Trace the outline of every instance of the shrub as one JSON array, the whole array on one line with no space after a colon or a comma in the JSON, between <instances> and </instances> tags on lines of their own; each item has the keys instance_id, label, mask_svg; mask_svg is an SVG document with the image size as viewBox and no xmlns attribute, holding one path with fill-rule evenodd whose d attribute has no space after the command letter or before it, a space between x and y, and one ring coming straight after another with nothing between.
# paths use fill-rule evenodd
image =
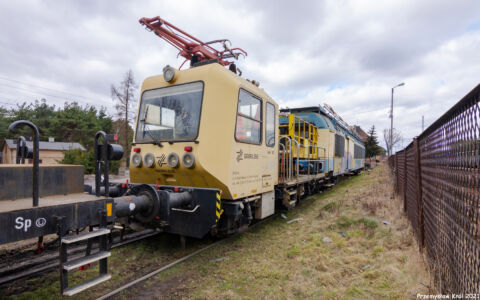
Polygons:
<instances>
[{"instance_id":1,"label":"shrub","mask_svg":"<svg viewBox=\"0 0 480 300\"><path fill-rule=\"evenodd\" d=\"M85 152L79 149L71 149L73 150L68 150L64 152L64 156L63 160L59 161L59 163L63 164L84 165L84 174L93 174L95 171L95 155L93 151L89 151L85 153ZM118 170L120 165L120 161L109 161L109 172L111 173L118 174Z\"/></svg>"}]
</instances>

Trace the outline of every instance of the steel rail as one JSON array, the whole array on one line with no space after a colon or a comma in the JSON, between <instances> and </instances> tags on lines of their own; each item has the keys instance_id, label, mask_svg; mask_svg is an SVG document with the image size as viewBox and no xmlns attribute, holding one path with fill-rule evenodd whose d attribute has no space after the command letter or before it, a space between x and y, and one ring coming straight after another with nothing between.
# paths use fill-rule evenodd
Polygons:
<instances>
[{"instance_id":1,"label":"steel rail","mask_svg":"<svg viewBox=\"0 0 480 300\"><path fill-rule=\"evenodd\" d=\"M205 251L226 241L232 240L234 238L247 231L249 231L279 215L279 213L276 213L263 220L257 222L248 227L245 231L239 232L233 235L223 239L217 241L193 252L185 256L146 274L143 276L127 283L108 293L96 299L96 300L100 300L107 299L133 286L154 276L197 255Z\"/></svg>"},{"instance_id":2,"label":"steel rail","mask_svg":"<svg viewBox=\"0 0 480 300\"><path fill-rule=\"evenodd\" d=\"M59 266L58 255L58 250L56 249L50 253L47 253L42 256L30 258L26 260L23 260L11 266L7 266L0 269L0 274L7 274L0 277L0 285L8 283L12 281L38 274L40 272L44 272ZM111 249L118 248L129 244L161 233L161 231L145 230L143 235L136 232L126 235L123 240L112 244ZM74 259L84 256L84 254L79 254L86 250L86 245L82 245L72 249L69 253Z\"/></svg>"}]
</instances>

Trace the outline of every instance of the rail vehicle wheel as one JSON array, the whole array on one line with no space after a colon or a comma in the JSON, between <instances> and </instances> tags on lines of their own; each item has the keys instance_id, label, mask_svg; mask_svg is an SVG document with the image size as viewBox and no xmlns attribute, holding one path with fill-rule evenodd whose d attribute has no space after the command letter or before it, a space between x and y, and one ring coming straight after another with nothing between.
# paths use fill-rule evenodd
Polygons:
<instances>
[{"instance_id":1,"label":"rail vehicle wheel","mask_svg":"<svg viewBox=\"0 0 480 300\"><path fill-rule=\"evenodd\" d=\"M241 214L235 215L231 215L223 214L218 223L217 227L211 231L212 234L216 234L219 237L227 237L237 233L245 231L249 226L252 220L248 216L244 209Z\"/></svg>"},{"instance_id":2,"label":"rail vehicle wheel","mask_svg":"<svg viewBox=\"0 0 480 300\"><path fill-rule=\"evenodd\" d=\"M316 185L315 194L320 193L322 190L323 185L324 181L322 180L321 182L320 180L316 182Z\"/></svg>"},{"instance_id":3,"label":"rail vehicle wheel","mask_svg":"<svg viewBox=\"0 0 480 300\"><path fill-rule=\"evenodd\" d=\"M307 184L307 195L312 195L317 193L318 191L318 182L316 181L312 181Z\"/></svg>"},{"instance_id":4,"label":"rail vehicle wheel","mask_svg":"<svg viewBox=\"0 0 480 300\"><path fill-rule=\"evenodd\" d=\"M331 182L333 184L337 185L339 182L339 176L334 176L336 177L332 177Z\"/></svg>"},{"instance_id":5,"label":"rail vehicle wheel","mask_svg":"<svg viewBox=\"0 0 480 300\"><path fill-rule=\"evenodd\" d=\"M307 189L307 184L302 184L297 187L297 203L301 200L305 198L307 195L306 191Z\"/></svg>"}]
</instances>

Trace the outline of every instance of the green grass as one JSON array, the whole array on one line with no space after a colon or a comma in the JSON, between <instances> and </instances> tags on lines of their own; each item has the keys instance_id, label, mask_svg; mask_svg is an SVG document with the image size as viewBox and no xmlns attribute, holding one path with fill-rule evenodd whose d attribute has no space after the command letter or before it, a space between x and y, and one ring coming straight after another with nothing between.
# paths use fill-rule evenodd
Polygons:
<instances>
[{"instance_id":1,"label":"green grass","mask_svg":"<svg viewBox=\"0 0 480 300\"><path fill-rule=\"evenodd\" d=\"M420 282L425 283L426 273L414 243L409 242L405 236L411 235L397 202L386 197L381 201L387 201L378 210L378 215L387 216L392 224L388 227L380 224L379 216L372 216L362 208L362 201L367 201L372 193L380 195L389 194L390 184L384 179L388 171L379 168L370 173L348 179L340 183L337 187L303 201L296 209L286 213L288 220L277 218L230 242L206 252L182 265L174 267L170 274L161 274L154 279L159 283L182 275L191 278L191 282L165 291L166 297L178 297L209 299L256 299L260 298L277 299L398 299L409 298L417 292L428 293ZM213 259L226 256L230 259L213 264L205 263ZM287 224L286 221L302 216L303 221ZM333 241L327 244L323 240L325 236ZM343 231L345 238L338 233Z\"/></svg>"},{"instance_id":2,"label":"green grass","mask_svg":"<svg viewBox=\"0 0 480 300\"><path fill-rule=\"evenodd\" d=\"M302 201L294 210L285 213L287 220L278 217L202 253L185 262L157 275L153 278L118 295L117 299L145 298L242 299L397 299L410 298L417 293L429 293L423 284L428 284L428 277L406 220L401 211L399 201L390 199L391 185L387 169L380 167L370 172L341 181L336 187ZM114 280L92 290L81 294L73 299L93 299L131 279L135 278L200 247L208 241L189 241L187 252L180 251L178 239L170 236L144 241L113 251L109 266ZM59 275L55 272L28 283L19 283L17 285L35 287L10 298L17 299L59 299L57 279ZM373 197L379 203L374 214L363 205ZM79 280L91 275L95 270L80 272ZM300 217L304 219L290 224L285 222ZM388 226L382 224L383 219L392 224ZM329 243L323 241L327 237L333 241ZM227 259L214 261L223 257Z\"/></svg>"},{"instance_id":3,"label":"green grass","mask_svg":"<svg viewBox=\"0 0 480 300\"><path fill-rule=\"evenodd\" d=\"M333 211L339 207L339 206L338 202L334 202L336 201L332 202L331 202L323 206L322 209L324 211L331 211L329 212Z\"/></svg>"}]
</instances>

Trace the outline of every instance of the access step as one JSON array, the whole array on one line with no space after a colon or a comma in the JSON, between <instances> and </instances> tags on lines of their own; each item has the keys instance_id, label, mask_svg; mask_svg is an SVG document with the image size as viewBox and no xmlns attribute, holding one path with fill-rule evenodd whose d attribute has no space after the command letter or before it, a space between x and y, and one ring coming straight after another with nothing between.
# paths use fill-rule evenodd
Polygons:
<instances>
[{"instance_id":1,"label":"access step","mask_svg":"<svg viewBox=\"0 0 480 300\"><path fill-rule=\"evenodd\" d=\"M110 279L112 275L108 274L104 274L91 280L85 282L81 284L65 289L63 293L64 296L71 296L81 292L94 286L104 282Z\"/></svg>"},{"instance_id":2,"label":"access step","mask_svg":"<svg viewBox=\"0 0 480 300\"><path fill-rule=\"evenodd\" d=\"M297 190L291 190L293 191L289 191L288 194L291 195L297 194Z\"/></svg>"},{"instance_id":3,"label":"access step","mask_svg":"<svg viewBox=\"0 0 480 300\"><path fill-rule=\"evenodd\" d=\"M336 185L332 183L327 183L329 184L325 184L324 187L332 187Z\"/></svg>"},{"instance_id":4,"label":"access step","mask_svg":"<svg viewBox=\"0 0 480 300\"><path fill-rule=\"evenodd\" d=\"M110 233L110 229L104 228L102 228L97 230L88 232L88 233L63 237L61 241L64 244L70 244L78 242L89 239L95 237L108 234Z\"/></svg>"},{"instance_id":5,"label":"access step","mask_svg":"<svg viewBox=\"0 0 480 300\"><path fill-rule=\"evenodd\" d=\"M78 268L82 266L111 256L111 253L108 251L103 251L87 256L76 259L63 264L63 269L67 271L70 271Z\"/></svg>"}]
</instances>

